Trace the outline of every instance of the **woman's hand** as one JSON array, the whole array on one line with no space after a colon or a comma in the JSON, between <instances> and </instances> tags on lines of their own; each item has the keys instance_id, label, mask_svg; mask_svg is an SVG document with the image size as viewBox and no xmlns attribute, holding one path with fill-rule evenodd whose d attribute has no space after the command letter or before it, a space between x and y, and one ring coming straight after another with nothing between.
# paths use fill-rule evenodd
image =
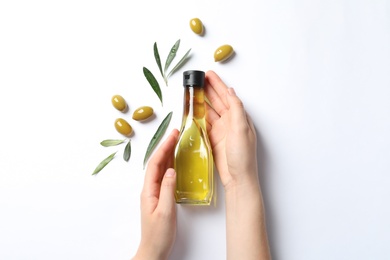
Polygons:
<instances>
[{"instance_id":1,"label":"woman's hand","mask_svg":"<svg viewBox=\"0 0 390 260\"><path fill-rule=\"evenodd\" d=\"M173 164L174 149L179 133L175 128L172 132L152 157L149 161L145 176L144 184L141 196L141 241L136 255L133 259L142 260L167 259L175 241L176 229L176 205L174 196L174 192L176 183L176 176L175 171L171 168Z\"/></svg>"},{"instance_id":2,"label":"woman's hand","mask_svg":"<svg viewBox=\"0 0 390 260\"><path fill-rule=\"evenodd\" d=\"M212 107L208 106L207 112L208 131L209 137L212 147L215 163L220 175L222 183L226 189L233 185L239 185L254 181L258 182L257 172L256 141L256 133L252 122L245 110L242 102L236 95L234 89L227 87L216 73L209 70L206 74L206 82L205 93Z\"/></svg>"},{"instance_id":3,"label":"woman's hand","mask_svg":"<svg viewBox=\"0 0 390 260\"><path fill-rule=\"evenodd\" d=\"M245 111L242 103L232 88L228 88L214 72L208 71L206 75L206 94L211 104L207 109L208 132L216 165L225 189L227 249L227 259L244 259L248 260L271 259L266 229L263 201L258 178L256 144L256 133L252 122Z\"/></svg>"}]
</instances>

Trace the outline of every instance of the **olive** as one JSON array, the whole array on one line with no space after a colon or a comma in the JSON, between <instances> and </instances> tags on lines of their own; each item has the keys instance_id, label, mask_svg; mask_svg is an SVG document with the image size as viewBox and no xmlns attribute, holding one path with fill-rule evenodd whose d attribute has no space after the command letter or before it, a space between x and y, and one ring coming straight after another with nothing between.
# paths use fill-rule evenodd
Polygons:
<instances>
[{"instance_id":1,"label":"olive","mask_svg":"<svg viewBox=\"0 0 390 260\"><path fill-rule=\"evenodd\" d=\"M190 20L190 27L193 32L199 35L203 34L204 28L202 21L198 18L194 18Z\"/></svg>"},{"instance_id":2,"label":"olive","mask_svg":"<svg viewBox=\"0 0 390 260\"><path fill-rule=\"evenodd\" d=\"M121 118L117 118L115 121L115 127L117 131L121 134L126 136L130 136L132 133L132 128L129 123L125 120Z\"/></svg>"},{"instance_id":3,"label":"olive","mask_svg":"<svg viewBox=\"0 0 390 260\"><path fill-rule=\"evenodd\" d=\"M122 96L118 95L114 95L111 100L113 106L118 110L124 112L127 108L127 104L125 100Z\"/></svg>"},{"instance_id":4,"label":"olive","mask_svg":"<svg viewBox=\"0 0 390 260\"><path fill-rule=\"evenodd\" d=\"M215 62L221 62L226 60L231 57L234 51L231 45L225 44L216 49L215 53L214 54L214 58Z\"/></svg>"},{"instance_id":5,"label":"olive","mask_svg":"<svg viewBox=\"0 0 390 260\"><path fill-rule=\"evenodd\" d=\"M153 108L152 108L148 106L144 106L137 108L134 112L132 118L137 121L140 121L148 119L149 117L153 115Z\"/></svg>"}]
</instances>

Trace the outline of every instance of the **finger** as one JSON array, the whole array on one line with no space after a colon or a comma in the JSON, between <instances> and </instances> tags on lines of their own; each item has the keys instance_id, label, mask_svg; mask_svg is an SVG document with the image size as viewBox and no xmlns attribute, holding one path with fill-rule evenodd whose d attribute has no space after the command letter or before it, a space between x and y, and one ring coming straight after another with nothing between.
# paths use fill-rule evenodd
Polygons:
<instances>
[{"instance_id":1,"label":"finger","mask_svg":"<svg viewBox=\"0 0 390 260\"><path fill-rule=\"evenodd\" d=\"M212 126L219 118L220 120L220 115L207 103L206 104L206 122Z\"/></svg>"},{"instance_id":2,"label":"finger","mask_svg":"<svg viewBox=\"0 0 390 260\"><path fill-rule=\"evenodd\" d=\"M246 113L247 120L248 124L249 125L251 130L253 133L255 137L256 140L257 133L256 135L256 131L252 118Z\"/></svg>"},{"instance_id":3,"label":"finger","mask_svg":"<svg viewBox=\"0 0 390 260\"><path fill-rule=\"evenodd\" d=\"M228 105L226 99L226 92L227 88L226 86L218 76L212 71L208 71L206 74L206 78L205 93L210 102L212 106L219 115L223 115L227 110L228 109Z\"/></svg>"},{"instance_id":4,"label":"finger","mask_svg":"<svg viewBox=\"0 0 390 260\"><path fill-rule=\"evenodd\" d=\"M242 127L246 127L245 128L249 127L245 110L242 102L237 96L233 88L229 88L228 91L227 100L229 104L230 108L229 110L230 116L230 125L233 129L242 130Z\"/></svg>"},{"instance_id":5,"label":"finger","mask_svg":"<svg viewBox=\"0 0 390 260\"><path fill-rule=\"evenodd\" d=\"M222 80L214 71L210 70L211 71L207 71L206 76L207 80L213 87L213 88L219 96L225 98L226 92L228 88L224 82ZM227 105L226 101L224 99L225 105Z\"/></svg>"},{"instance_id":6,"label":"finger","mask_svg":"<svg viewBox=\"0 0 390 260\"><path fill-rule=\"evenodd\" d=\"M161 181L166 170L172 163L173 155L175 146L179 133L177 129L174 129L171 133L155 153L150 160L148 164L145 176L143 191L144 195L148 197L157 197L159 196Z\"/></svg>"},{"instance_id":7,"label":"finger","mask_svg":"<svg viewBox=\"0 0 390 260\"><path fill-rule=\"evenodd\" d=\"M208 122L206 120L206 129L208 134L210 134L211 128L212 130L212 125Z\"/></svg>"},{"instance_id":8,"label":"finger","mask_svg":"<svg viewBox=\"0 0 390 260\"><path fill-rule=\"evenodd\" d=\"M175 211L176 207L174 194L176 186L176 173L174 169L170 168L165 172L165 173L164 177L162 181L159 200L158 205L156 209L157 210L163 215L161 216L171 216Z\"/></svg>"}]
</instances>

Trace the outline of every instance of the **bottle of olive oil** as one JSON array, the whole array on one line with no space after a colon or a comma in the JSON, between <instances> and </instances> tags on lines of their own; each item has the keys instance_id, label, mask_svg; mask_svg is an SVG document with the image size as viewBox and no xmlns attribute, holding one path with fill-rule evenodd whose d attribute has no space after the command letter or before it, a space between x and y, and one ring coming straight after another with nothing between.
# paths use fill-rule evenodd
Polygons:
<instances>
[{"instance_id":1,"label":"bottle of olive oil","mask_svg":"<svg viewBox=\"0 0 390 260\"><path fill-rule=\"evenodd\" d=\"M182 123L179 138L175 150L174 166L177 176L177 181L175 194L176 202L183 204L188 204L209 205L213 196L213 162L211 146L207 134L206 127L205 112L206 114L204 95L204 87L205 73L201 71L192 70L183 72L184 98L183 103L184 105Z\"/></svg>"}]
</instances>

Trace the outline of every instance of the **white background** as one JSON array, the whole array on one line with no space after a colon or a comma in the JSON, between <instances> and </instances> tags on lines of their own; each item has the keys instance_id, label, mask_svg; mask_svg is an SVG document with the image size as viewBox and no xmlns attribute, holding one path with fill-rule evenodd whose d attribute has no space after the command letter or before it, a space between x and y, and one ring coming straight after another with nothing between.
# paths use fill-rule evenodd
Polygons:
<instances>
[{"instance_id":1,"label":"white background","mask_svg":"<svg viewBox=\"0 0 390 260\"><path fill-rule=\"evenodd\" d=\"M0 259L130 259L136 251L140 237L139 194L142 187L144 174L142 163L147 144L161 121L170 110L174 112L168 131L180 127L182 106L181 73L187 69L215 70L241 97L257 128L261 186L264 194L271 248L274 259L389 259L390 225L390 2L385 0L322 1L318 0L272 1L229 0L207 1L98 1L78 0L58 1L42 0L32 1L4 0L0 5ZM223 192L219 184L216 205L208 208L178 206L178 235L171 259L225 259L225 222ZM153 58L153 43L158 42L161 57L164 61L170 48L177 39L181 39L179 57L192 47L191 58L180 71L170 78L168 87L164 86ZM132 156L128 164L121 159L123 146L107 148L98 145L102 139L123 138L113 128L113 121L122 115L133 125L135 134L132 138ZM144 65L157 76L163 90L164 106L160 103L141 72ZM213 50L225 43L231 44L237 53L229 62L222 64L213 62ZM146 124L131 120L132 111L143 104L155 108L156 118ZM123 115L111 106L111 97L120 93L129 103L130 111ZM190 31L188 23L192 17L202 18L207 33L201 38ZM97 176L90 175L102 158L117 150L119 155Z\"/></svg>"}]
</instances>

